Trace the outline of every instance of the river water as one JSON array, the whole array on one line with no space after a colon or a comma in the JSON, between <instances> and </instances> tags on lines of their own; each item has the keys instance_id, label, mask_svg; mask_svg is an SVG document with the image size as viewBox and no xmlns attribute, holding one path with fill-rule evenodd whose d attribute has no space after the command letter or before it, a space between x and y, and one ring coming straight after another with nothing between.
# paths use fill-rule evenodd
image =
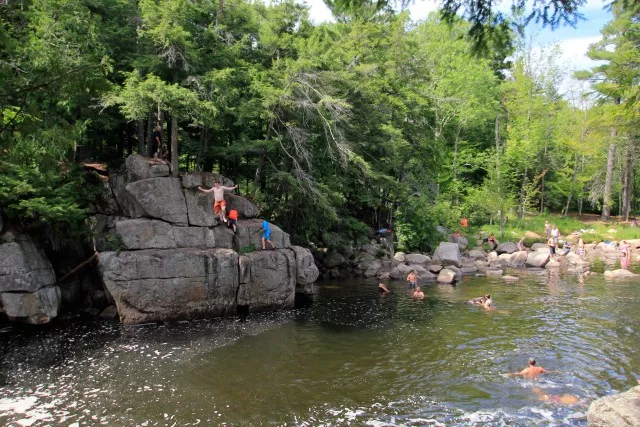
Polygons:
<instances>
[{"instance_id":1,"label":"river water","mask_svg":"<svg viewBox=\"0 0 640 427\"><path fill-rule=\"evenodd\" d=\"M61 320L45 328L0 327L0 425L114 425L118 426L249 425L361 425L380 426L403 425L586 425L587 406L593 399L630 388L640 376L640 282L605 282L601 274L585 278L546 272L524 275L518 283L506 284L500 279L469 277L460 286L425 286L425 301L412 301L403 283L391 284L391 293L380 296L373 281L326 282L317 286L313 306L293 311L207 321L131 326L74 319ZM535 380L506 377L500 374L524 369L529 357L535 357L541 366L561 372L546 374ZM466 306L462 302L486 293L493 294L496 311ZM567 405L541 399L543 395L574 395L577 403Z\"/></svg>"}]
</instances>

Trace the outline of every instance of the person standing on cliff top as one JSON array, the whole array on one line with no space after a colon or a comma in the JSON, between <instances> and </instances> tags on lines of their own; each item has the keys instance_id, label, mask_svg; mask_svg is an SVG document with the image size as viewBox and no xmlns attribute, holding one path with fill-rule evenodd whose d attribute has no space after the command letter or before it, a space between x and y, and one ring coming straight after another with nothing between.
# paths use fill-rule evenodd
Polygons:
<instances>
[{"instance_id":1,"label":"person standing on cliff top","mask_svg":"<svg viewBox=\"0 0 640 427\"><path fill-rule=\"evenodd\" d=\"M263 233L261 240L262 242L262 249L265 250L266 248L266 241L270 244L272 249L275 249L275 245L272 243L271 238L271 230L269 224L266 220L263 220L262 224L262 228L261 230Z\"/></svg>"},{"instance_id":2,"label":"person standing on cliff top","mask_svg":"<svg viewBox=\"0 0 640 427\"><path fill-rule=\"evenodd\" d=\"M220 181L216 179L214 186L210 190L206 190L199 186L197 190L207 193L214 192L214 214L219 216L220 220L224 223L228 222L225 216L226 204L224 198L224 191L231 191L236 189L238 185L231 187L221 186Z\"/></svg>"}]
</instances>

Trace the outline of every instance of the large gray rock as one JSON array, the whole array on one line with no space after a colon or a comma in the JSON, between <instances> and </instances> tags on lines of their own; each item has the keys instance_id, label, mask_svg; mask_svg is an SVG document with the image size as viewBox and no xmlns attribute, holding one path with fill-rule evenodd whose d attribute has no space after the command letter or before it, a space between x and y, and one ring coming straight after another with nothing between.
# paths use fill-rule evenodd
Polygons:
<instances>
[{"instance_id":1,"label":"large gray rock","mask_svg":"<svg viewBox=\"0 0 640 427\"><path fill-rule=\"evenodd\" d=\"M500 243L496 249L496 251L499 255L502 254L512 254L518 250L516 244L512 242L503 242L505 243Z\"/></svg>"},{"instance_id":2,"label":"large gray rock","mask_svg":"<svg viewBox=\"0 0 640 427\"><path fill-rule=\"evenodd\" d=\"M538 251L536 250L544 249L548 250L548 248L547 244L543 243L535 243L533 244L532 244L530 249L533 251Z\"/></svg>"},{"instance_id":3,"label":"large gray rock","mask_svg":"<svg viewBox=\"0 0 640 427\"><path fill-rule=\"evenodd\" d=\"M373 260L371 261L365 265L365 267L362 271L363 271L362 275L365 277L376 277L382 268L382 262L379 260Z\"/></svg>"},{"instance_id":4,"label":"large gray rock","mask_svg":"<svg viewBox=\"0 0 640 427\"><path fill-rule=\"evenodd\" d=\"M37 247L29 236L21 232L6 230L0 237L0 292L35 292L42 288L53 285L56 280L55 274L51 264L41 249Z\"/></svg>"},{"instance_id":5,"label":"large gray rock","mask_svg":"<svg viewBox=\"0 0 640 427\"><path fill-rule=\"evenodd\" d=\"M542 268L549 262L550 256L549 252L539 251L531 252L527 255L526 264L525 262L526 267Z\"/></svg>"},{"instance_id":6,"label":"large gray rock","mask_svg":"<svg viewBox=\"0 0 640 427\"><path fill-rule=\"evenodd\" d=\"M0 293L0 306L10 320L33 324L44 324L50 322L53 318L57 317L61 299L61 292L58 286L48 286L40 289L34 292L8 292Z\"/></svg>"},{"instance_id":7,"label":"large gray rock","mask_svg":"<svg viewBox=\"0 0 640 427\"><path fill-rule=\"evenodd\" d=\"M121 240L125 248L130 250L149 249L164 249L180 247L197 247L201 248L230 247L221 242L220 246L216 245L214 230L204 227L190 227L176 226L162 221L140 218L138 219L125 219L116 222L115 233Z\"/></svg>"},{"instance_id":8,"label":"large gray rock","mask_svg":"<svg viewBox=\"0 0 640 427\"><path fill-rule=\"evenodd\" d=\"M238 306L246 306L250 312L254 312L287 308L293 308L295 298L296 276L296 263L294 252L289 249L270 251L258 251L247 254L249 260L250 278L248 283L240 284L238 292L237 302Z\"/></svg>"},{"instance_id":9,"label":"large gray rock","mask_svg":"<svg viewBox=\"0 0 640 427\"><path fill-rule=\"evenodd\" d=\"M427 265L431 263L431 259L429 256L418 253L413 253L411 254L407 254L405 257L405 261L407 264L424 265L422 266Z\"/></svg>"},{"instance_id":10,"label":"large gray rock","mask_svg":"<svg viewBox=\"0 0 640 427\"><path fill-rule=\"evenodd\" d=\"M136 154L132 154L125 160L128 182L133 182L144 179L156 177L168 177L170 173L169 166L161 160L148 158Z\"/></svg>"},{"instance_id":11,"label":"large gray rock","mask_svg":"<svg viewBox=\"0 0 640 427\"><path fill-rule=\"evenodd\" d=\"M627 279L634 278L638 276L638 274L635 274L628 270L622 269L618 269L614 270L608 270L604 272L604 277L607 279Z\"/></svg>"},{"instance_id":12,"label":"large gray rock","mask_svg":"<svg viewBox=\"0 0 640 427\"><path fill-rule=\"evenodd\" d=\"M446 268L442 270L438 274L437 278L437 282L440 283L447 284L454 283L456 279L456 272L453 271Z\"/></svg>"},{"instance_id":13,"label":"large gray rock","mask_svg":"<svg viewBox=\"0 0 640 427\"><path fill-rule=\"evenodd\" d=\"M244 197L230 193L225 193L224 197L227 205L226 208L226 213L233 209L238 211L239 218L256 218L259 214L259 210L255 204Z\"/></svg>"},{"instance_id":14,"label":"large gray rock","mask_svg":"<svg viewBox=\"0 0 640 427\"><path fill-rule=\"evenodd\" d=\"M187 206L180 182L179 178L149 178L127 184L125 189L143 209L145 216L161 219L165 221L181 225L188 225Z\"/></svg>"},{"instance_id":15,"label":"large gray rock","mask_svg":"<svg viewBox=\"0 0 640 427\"><path fill-rule=\"evenodd\" d=\"M468 246L468 239L465 237L461 235L455 235L453 234L448 237L449 242L456 243L460 246L460 250L465 250Z\"/></svg>"},{"instance_id":16,"label":"large gray rock","mask_svg":"<svg viewBox=\"0 0 640 427\"><path fill-rule=\"evenodd\" d=\"M397 266L389 273L389 277L394 280L402 280L406 279L407 275L414 269L412 267L404 264L401 264Z\"/></svg>"},{"instance_id":17,"label":"large gray rock","mask_svg":"<svg viewBox=\"0 0 640 427\"><path fill-rule=\"evenodd\" d=\"M234 313L236 309L236 294L239 282L238 253L228 249L187 249L148 250L117 252L101 252L98 257L99 270L103 281L116 303L121 322L128 324L216 316ZM280 286L277 282L272 286Z\"/></svg>"},{"instance_id":18,"label":"large gray rock","mask_svg":"<svg viewBox=\"0 0 640 427\"><path fill-rule=\"evenodd\" d=\"M435 261L445 266L449 265L453 265L457 267L461 267L461 258L459 245L457 243L445 242L441 242L435 252L433 257L433 261Z\"/></svg>"},{"instance_id":19,"label":"large gray rock","mask_svg":"<svg viewBox=\"0 0 640 427\"><path fill-rule=\"evenodd\" d=\"M406 254L402 252L396 252L393 256L393 260L394 260L400 263L404 263L406 259Z\"/></svg>"},{"instance_id":20,"label":"large gray rock","mask_svg":"<svg viewBox=\"0 0 640 427\"><path fill-rule=\"evenodd\" d=\"M324 267L331 268L338 267L346 263L345 257L336 251L332 251L327 253L323 260Z\"/></svg>"},{"instance_id":21,"label":"large gray rock","mask_svg":"<svg viewBox=\"0 0 640 427\"><path fill-rule=\"evenodd\" d=\"M188 221L190 225L197 226L211 227L217 225L218 221L213 209L214 199L213 193L206 193L192 189L185 189L184 193L187 209Z\"/></svg>"},{"instance_id":22,"label":"large gray rock","mask_svg":"<svg viewBox=\"0 0 640 427\"><path fill-rule=\"evenodd\" d=\"M256 249L261 249L262 247L261 239L262 235L262 220L256 219L250 219L246 220L238 220L236 236L237 243L237 247L240 251L241 249L253 246ZM286 233L276 225L270 223L271 235L271 240L277 249L287 248L291 247L289 234ZM267 242L266 248L271 249ZM222 227L216 227L217 229Z\"/></svg>"},{"instance_id":23,"label":"large gray rock","mask_svg":"<svg viewBox=\"0 0 640 427\"><path fill-rule=\"evenodd\" d=\"M419 272L417 276L417 281L419 285L427 284L428 283L432 283L436 281L437 276L429 271L424 270L426 271Z\"/></svg>"},{"instance_id":24,"label":"large gray rock","mask_svg":"<svg viewBox=\"0 0 640 427\"><path fill-rule=\"evenodd\" d=\"M109 184L121 212L126 216L133 218L142 217L145 213L144 209L136 199L126 190L127 182L127 177L124 175L115 173L117 174L111 174L109 180Z\"/></svg>"},{"instance_id":25,"label":"large gray rock","mask_svg":"<svg viewBox=\"0 0 640 427\"><path fill-rule=\"evenodd\" d=\"M509 264L509 266L514 267L520 267L524 266L528 258L528 253L525 251L518 251L510 255Z\"/></svg>"},{"instance_id":26,"label":"large gray rock","mask_svg":"<svg viewBox=\"0 0 640 427\"><path fill-rule=\"evenodd\" d=\"M293 250L296 262L296 281L297 285L304 285L313 284L318 279L319 271L315 264L313 256L308 248L304 248L299 246L291 246L292 251Z\"/></svg>"},{"instance_id":27,"label":"large gray rock","mask_svg":"<svg viewBox=\"0 0 640 427\"><path fill-rule=\"evenodd\" d=\"M587 419L589 427L625 427L640 426L640 386L637 386L625 392L617 395L603 397L592 402L588 408Z\"/></svg>"},{"instance_id":28,"label":"large gray rock","mask_svg":"<svg viewBox=\"0 0 640 427\"><path fill-rule=\"evenodd\" d=\"M483 250L474 249L468 252L470 253L468 254L469 258L476 260L480 260L484 261L486 259L486 255Z\"/></svg>"}]
</instances>

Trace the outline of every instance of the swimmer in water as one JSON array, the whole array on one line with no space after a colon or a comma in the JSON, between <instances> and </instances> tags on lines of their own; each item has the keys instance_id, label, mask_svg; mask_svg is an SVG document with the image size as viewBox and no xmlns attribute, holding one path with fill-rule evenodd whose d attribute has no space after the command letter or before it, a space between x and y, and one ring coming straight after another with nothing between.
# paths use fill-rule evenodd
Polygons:
<instances>
[{"instance_id":1,"label":"swimmer in water","mask_svg":"<svg viewBox=\"0 0 640 427\"><path fill-rule=\"evenodd\" d=\"M380 282L378 286L378 291L382 293L386 293L389 292L389 291L385 284L381 282Z\"/></svg>"},{"instance_id":2,"label":"swimmer in water","mask_svg":"<svg viewBox=\"0 0 640 427\"><path fill-rule=\"evenodd\" d=\"M413 298L421 300L425 297L419 286L418 285L412 295Z\"/></svg>"},{"instance_id":3,"label":"swimmer in water","mask_svg":"<svg viewBox=\"0 0 640 427\"><path fill-rule=\"evenodd\" d=\"M492 304L493 302L490 294L486 294L486 295L482 297L478 297L468 301L465 301L465 304L475 305L482 306L487 309L491 309L492 308Z\"/></svg>"},{"instance_id":4,"label":"swimmer in water","mask_svg":"<svg viewBox=\"0 0 640 427\"><path fill-rule=\"evenodd\" d=\"M577 396L569 394L555 395L551 395L547 394L541 389L535 386L532 390L535 395L537 396L540 401L564 405L574 405L580 402L580 400Z\"/></svg>"},{"instance_id":5,"label":"swimmer in water","mask_svg":"<svg viewBox=\"0 0 640 427\"><path fill-rule=\"evenodd\" d=\"M509 376L521 376L532 379L538 375L544 373L557 372L553 371L547 370L540 366L536 366L536 362L534 358L530 358L528 362L528 367L519 372L515 373L509 373L504 375Z\"/></svg>"}]
</instances>

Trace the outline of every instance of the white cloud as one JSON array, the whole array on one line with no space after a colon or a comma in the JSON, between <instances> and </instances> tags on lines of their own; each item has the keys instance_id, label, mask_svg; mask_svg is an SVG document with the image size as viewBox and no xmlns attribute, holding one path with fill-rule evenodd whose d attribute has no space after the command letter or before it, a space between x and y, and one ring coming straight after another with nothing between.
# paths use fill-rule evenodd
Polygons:
<instances>
[{"instance_id":1,"label":"white cloud","mask_svg":"<svg viewBox=\"0 0 640 427\"><path fill-rule=\"evenodd\" d=\"M319 24L325 22L330 22L335 21L330 10L322 0L307 0L302 2L310 7L309 15L311 20L314 24Z\"/></svg>"}]
</instances>

